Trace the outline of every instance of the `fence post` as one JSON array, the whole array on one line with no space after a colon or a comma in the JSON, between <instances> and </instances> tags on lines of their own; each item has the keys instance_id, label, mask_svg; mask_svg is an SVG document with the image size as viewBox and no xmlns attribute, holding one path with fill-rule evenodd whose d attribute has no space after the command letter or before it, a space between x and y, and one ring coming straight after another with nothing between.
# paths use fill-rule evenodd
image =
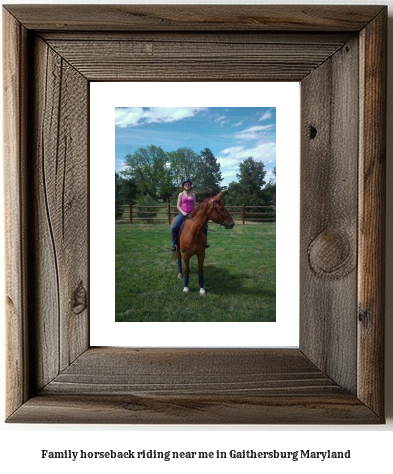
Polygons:
<instances>
[{"instance_id":1,"label":"fence post","mask_svg":"<svg viewBox=\"0 0 393 474\"><path fill-rule=\"evenodd\" d=\"M171 216L170 203L167 204L168 216L168 223L171 224Z\"/></svg>"},{"instance_id":2,"label":"fence post","mask_svg":"<svg viewBox=\"0 0 393 474\"><path fill-rule=\"evenodd\" d=\"M243 225L245 225L245 204L243 204L242 209L242 217Z\"/></svg>"},{"instance_id":3,"label":"fence post","mask_svg":"<svg viewBox=\"0 0 393 474\"><path fill-rule=\"evenodd\" d=\"M132 205L130 202L129 206L130 214L130 224L134 223L133 222L132 217Z\"/></svg>"}]
</instances>

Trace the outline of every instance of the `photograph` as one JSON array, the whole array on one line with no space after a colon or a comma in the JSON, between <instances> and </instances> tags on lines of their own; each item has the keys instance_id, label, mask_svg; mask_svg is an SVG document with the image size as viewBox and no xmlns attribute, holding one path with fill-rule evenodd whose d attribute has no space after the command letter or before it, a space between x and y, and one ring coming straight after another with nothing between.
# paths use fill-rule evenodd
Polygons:
<instances>
[{"instance_id":1,"label":"photograph","mask_svg":"<svg viewBox=\"0 0 393 474\"><path fill-rule=\"evenodd\" d=\"M117 107L115 113L115 219L116 253L116 322L168 321L175 322L275 322L276 315L276 107Z\"/></svg>"},{"instance_id":2,"label":"photograph","mask_svg":"<svg viewBox=\"0 0 393 474\"><path fill-rule=\"evenodd\" d=\"M252 473L282 467L301 473L389 471L393 418L391 290L392 281L392 189L392 137L386 132L392 124L392 65L391 6L359 0L360 5L274 3L185 5L151 4L67 4L61 0L55 5L20 5L16 2L3 6L3 217L3 291L4 309L1 399L3 409L1 465L43 473L115 469L120 473L132 470L168 472L242 470Z\"/></svg>"}]
</instances>

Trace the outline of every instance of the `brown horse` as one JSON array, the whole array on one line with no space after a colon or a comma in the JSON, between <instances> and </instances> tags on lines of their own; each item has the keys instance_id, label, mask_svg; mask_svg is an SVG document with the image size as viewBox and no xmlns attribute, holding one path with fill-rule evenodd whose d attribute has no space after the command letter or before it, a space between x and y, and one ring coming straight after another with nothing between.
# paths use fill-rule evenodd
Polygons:
<instances>
[{"instance_id":1,"label":"brown horse","mask_svg":"<svg viewBox=\"0 0 393 474\"><path fill-rule=\"evenodd\" d=\"M207 198L196 207L186 218L183 229L180 235L180 252L178 248L175 254L178 262L178 278L182 277L181 251L182 252L185 266L184 273L184 287L183 292L187 294L189 290L188 286L190 270L189 265L190 258L194 255L197 255L198 261L198 269L200 294L205 296L203 272L203 265L205 257L206 239L204 230L209 220L221 225L228 229L232 229L235 224L234 220L221 201L221 192L218 195L212 198Z\"/></svg>"}]
</instances>

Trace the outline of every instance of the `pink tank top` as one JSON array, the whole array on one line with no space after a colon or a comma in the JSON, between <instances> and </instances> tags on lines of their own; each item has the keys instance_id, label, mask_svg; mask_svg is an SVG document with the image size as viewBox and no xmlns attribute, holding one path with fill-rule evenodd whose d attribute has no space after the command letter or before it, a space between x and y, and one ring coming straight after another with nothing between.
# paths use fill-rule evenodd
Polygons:
<instances>
[{"instance_id":1,"label":"pink tank top","mask_svg":"<svg viewBox=\"0 0 393 474\"><path fill-rule=\"evenodd\" d=\"M181 208L184 212L189 213L194 209L194 200L193 195L191 199L186 197L183 193L181 201Z\"/></svg>"}]
</instances>

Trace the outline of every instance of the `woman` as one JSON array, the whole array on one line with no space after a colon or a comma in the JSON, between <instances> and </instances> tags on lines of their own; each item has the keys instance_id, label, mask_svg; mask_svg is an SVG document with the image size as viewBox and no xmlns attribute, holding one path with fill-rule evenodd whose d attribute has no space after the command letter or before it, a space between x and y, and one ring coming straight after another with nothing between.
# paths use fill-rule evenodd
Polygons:
<instances>
[{"instance_id":1,"label":"woman","mask_svg":"<svg viewBox=\"0 0 393 474\"><path fill-rule=\"evenodd\" d=\"M177 209L179 210L179 214L173 225L171 230L172 242L172 246L171 251L174 252L176 251L176 245L178 238L178 231L180 226L182 222L186 219L187 215L191 213L196 205L196 199L195 194L191 192L192 182L189 178L185 178L182 183L183 191L178 195L177 204ZM204 231L207 236L207 225ZM208 245L205 246L208 248Z\"/></svg>"}]
</instances>

